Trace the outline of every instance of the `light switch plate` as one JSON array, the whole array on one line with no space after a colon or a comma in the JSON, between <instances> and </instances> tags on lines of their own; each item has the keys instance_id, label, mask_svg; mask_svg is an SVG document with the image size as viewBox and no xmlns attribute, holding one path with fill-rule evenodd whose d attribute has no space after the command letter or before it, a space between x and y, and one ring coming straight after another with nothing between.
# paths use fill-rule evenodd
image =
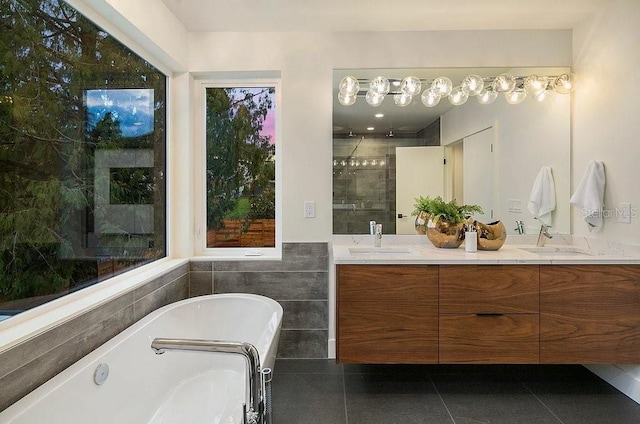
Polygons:
<instances>
[{"instance_id":1,"label":"light switch plate","mask_svg":"<svg viewBox=\"0 0 640 424\"><path fill-rule=\"evenodd\" d=\"M619 202L617 210L616 208L616 214L618 222L623 223L631 223L631 207L630 203L620 203Z\"/></svg>"},{"instance_id":2,"label":"light switch plate","mask_svg":"<svg viewBox=\"0 0 640 424\"><path fill-rule=\"evenodd\" d=\"M512 213L522 213L522 201L519 199L510 199L509 202L509 207L508 211Z\"/></svg>"},{"instance_id":3,"label":"light switch plate","mask_svg":"<svg viewBox=\"0 0 640 424\"><path fill-rule=\"evenodd\" d=\"M305 201L304 204L304 217L307 218L315 218L315 202L313 201Z\"/></svg>"}]
</instances>

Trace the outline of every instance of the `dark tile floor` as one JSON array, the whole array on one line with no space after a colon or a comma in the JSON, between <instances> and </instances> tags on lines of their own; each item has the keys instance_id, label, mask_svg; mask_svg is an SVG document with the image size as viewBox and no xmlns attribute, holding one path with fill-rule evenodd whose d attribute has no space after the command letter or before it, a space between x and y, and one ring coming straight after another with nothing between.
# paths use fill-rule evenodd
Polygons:
<instances>
[{"instance_id":1,"label":"dark tile floor","mask_svg":"<svg viewBox=\"0 0 640 424\"><path fill-rule=\"evenodd\" d=\"M274 424L477 424L640 424L640 406L620 392L581 366L537 366L415 365L340 365L331 360L312 360L278 359L275 364L273 386L273 420Z\"/></svg>"}]
</instances>

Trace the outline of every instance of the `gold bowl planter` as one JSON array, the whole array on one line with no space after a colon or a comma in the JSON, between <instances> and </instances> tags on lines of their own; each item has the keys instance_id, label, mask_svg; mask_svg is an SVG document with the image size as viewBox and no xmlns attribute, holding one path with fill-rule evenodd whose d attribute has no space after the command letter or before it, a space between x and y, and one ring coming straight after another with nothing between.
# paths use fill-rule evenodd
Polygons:
<instances>
[{"instance_id":1,"label":"gold bowl planter","mask_svg":"<svg viewBox=\"0 0 640 424\"><path fill-rule=\"evenodd\" d=\"M415 229L418 234L425 235L427 231L427 223L429 219L429 215L423 211L420 211L416 217L415 222Z\"/></svg>"},{"instance_id":2,"label":"gold bowl planter","mask_svg":"<svg viewBox=\"0 0 640 424\"><path fill-rule=\"evenodd\" d=\"M464 223L452 224L450 222L439 220L435 223L429 218L426 228L426 235L433 245L439 248L458 248L464 240Z\"/></svg>"},{"instance_id":3,"label":"gold bowl planter","mask_svg":"<svg viewBox=\"0 0 640 424\"><path fill-rule=\"evenodd\" d=\"M497 221L487 224L475 221L478 234L478 241L477 245L479 250L499 250L505 242L507 234L505 226L501 221Z\"/></svg>"}]
</instances>

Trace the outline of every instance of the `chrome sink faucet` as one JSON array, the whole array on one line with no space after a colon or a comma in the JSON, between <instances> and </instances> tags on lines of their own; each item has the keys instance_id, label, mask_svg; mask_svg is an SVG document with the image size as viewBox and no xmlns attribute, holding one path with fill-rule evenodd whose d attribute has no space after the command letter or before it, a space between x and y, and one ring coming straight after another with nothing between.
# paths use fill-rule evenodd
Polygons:
<instances>
[{"instance_id":1,"label":"chrome sink faucet","mask_svg":"<svg viewBox=\"0 0 640 424\"><path fill-rule=\"evenodd\" d=\"M550 226L545 224L541 224L541 226L538 238L536 245L538 247L542 247L545 245L546 239L550 239L553 237L549 234L548 229L552 227Z\"/></svg>"},{"instance_id":2,"label":"chrome sink faucet","mask_svg":"<svg viewBox=\"0 0 640 424\"><path fill-rule=\"evenodd\" d=\"M520 235L525 234L524 226L524 222L521 220L516 220L516 228L513 230L520 234Z\"/></svg>"},{"instance_id":3,"label":"chrome sink faucet","mask_svg":"<svg viewBox=\"0 0 640 424\"><path fill-rule=\"evenodd\" d=\"M382 237L382 224L377 224L376 221L371 220L369 223L370 227L370 235L374 235L374 247L381 247Z\"/></svg>"},{"instance_id":4,"label":"chrome sink faucet","mask_svg":"<svg viewBox=\"0 0 640 424\"><path fill-rule=\"evenodd\" d=\"M381 247L382 237L382 224L376 224L375 228L374 241L374 247Z\"/></svg>"}]
</instances>

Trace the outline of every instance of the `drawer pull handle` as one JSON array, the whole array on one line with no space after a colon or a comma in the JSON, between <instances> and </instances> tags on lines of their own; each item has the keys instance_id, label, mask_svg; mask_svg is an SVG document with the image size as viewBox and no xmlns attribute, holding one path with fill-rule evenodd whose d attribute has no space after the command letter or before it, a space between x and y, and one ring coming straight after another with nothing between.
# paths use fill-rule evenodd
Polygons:
<instances>
[{"instance_id":1,"label":"drawer pull handle","mask_svg":"<svg viewBox=\"0 0 640 424\"><path fill-rule=\"evenodd\" d=\"M505 315L501 313L477 313L476 315L479 317L499 317Z\"/></svg>"}]
</instances>

